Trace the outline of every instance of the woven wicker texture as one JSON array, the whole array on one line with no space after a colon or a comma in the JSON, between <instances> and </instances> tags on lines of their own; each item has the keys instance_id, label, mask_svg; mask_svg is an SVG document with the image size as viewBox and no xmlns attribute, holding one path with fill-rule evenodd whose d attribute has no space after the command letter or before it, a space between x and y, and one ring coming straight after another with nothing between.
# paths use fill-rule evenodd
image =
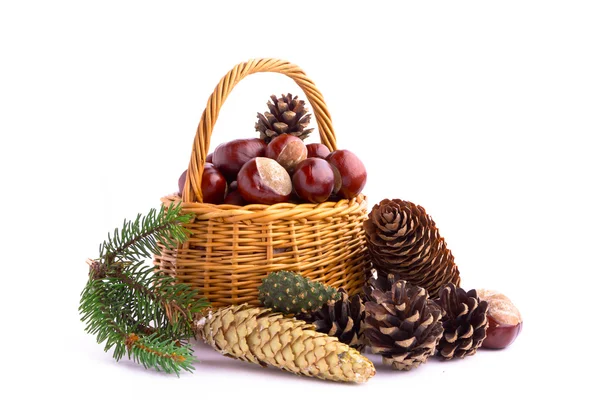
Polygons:
<instances>
[{"instance_id":1,"label":"woven wicker texture","mask_svg":"<svg viewBox=\"0 0 600 400\"><path fill-rule=\"evenodd\" d=\"M329 113L321 94L300 68L288 62L275 59L259 59L239 64L223 77L210 97L201 118L194 140L186 183L181 197L174 195L164 197L160 200L166 205L182 202L182 212L195 214L194 220L186 226L191 232L190 239L176 250L162 249L162 253L155 258L155 264L160 271L174 275L180 281L196 289L216 307L243 303L258 304L257 288L269 271L290 270L335 287L344 287L351 295L361 290L369 260L362 223L367 217L367 203L363 194L354 199L316 204L301 204L249 205L245 206L202 204L201 179L212 132L222 105L235 85L245 77L258 72L272 72L281 73L291 78L301 87L312 107L322 143L332 150L336 150L336 141Z\"/></svg>"}]
</instances>

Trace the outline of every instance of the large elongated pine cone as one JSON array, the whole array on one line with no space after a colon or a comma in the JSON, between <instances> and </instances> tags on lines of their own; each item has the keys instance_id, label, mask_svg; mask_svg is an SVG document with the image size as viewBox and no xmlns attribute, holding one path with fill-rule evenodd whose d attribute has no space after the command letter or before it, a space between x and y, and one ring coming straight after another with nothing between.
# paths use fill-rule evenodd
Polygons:
<instances>
[{"instance_id":1,"label":"large elongated pine cone","mask_svg":"<svg viewBox=\"0 0 600 400\"><path fill-rule=\"evenodd\" d=\"M365 308L364 304L359 294L356 294L350 297L344 289L339 289L338 292L342 296L338 301L332 300L325 304L318 310L311 313L304 313L297 316L298 318L315 325L317 331L333 336L337 337L340 342L347 344L351 347L356 349L361 352L364 347L364 330Z\"/></svg>"},{"instance_id":2,"label":"large elongated pine cone","mask_svg":"<svg viewBox=\"0 0 600 400\"><path fill-rule=\"evenodd\" d=\"M443 285L449 282L459 285L460 281L459 271L454 262L454 258L443 237L441 237L433 219L427 214L424 208L407 201L397 199L391 200L386 199L374 206L369 215L369 219L364 222L368 247L374 267L380 274L387 275L391 273L408 282L426 289L431 296L435 296Z\"/></svg>"},{"instance_id":3,"label":"large elongated pine cone","mask_svg":"<svg viewBox=\"0 0 600 400\"><path fill-rule=\"evenodd\" d=\"M475 289L466 292L463 288L457 288L454 284L450 283L442 288L439 293L439 297L436 301L440 306L444 314L442 320L444 331L443 336L438 345L439 354L443 359L461 358L475 354L477 350L482 344L486 336L486 331L488 326L487 313L488 305L486 301L480 301Z\"/></svg>"},{"instance_id":4,"label":"large elongated pine cone","mask_svg":"<svg viewBox=\"0 0 600 400\"><path fill-rule=\"evenodd\" d=\"M372 278L365 289L368 300L365 304L366 310L365 335L373 353L382 355L384 364L391 365L394 369L409 370L416 367L425 362L431 356L435 354L436 347L442 335L441 310L428 297L427 291L420 287L412 285L402 280L397 280L391 275L387 277Z\"/></svg>"},{"instance_id":5,"label":"large elongated pine cone","mask_svg":"<svg viewBox=\"0 0 600 400\"><path fill-rule=\"evenodd\" d=\"M365 382L375 374L375 369L371 361L349 346L338 341L338 339L315 331L314 325L277 313L271 313L270 309L255 307L244 304L217 309L195 321L196 333L208 344L222 354L264 366L270 365L300 375L305 375L327 380L347 382Z\"/></svg>"}]
</instances>

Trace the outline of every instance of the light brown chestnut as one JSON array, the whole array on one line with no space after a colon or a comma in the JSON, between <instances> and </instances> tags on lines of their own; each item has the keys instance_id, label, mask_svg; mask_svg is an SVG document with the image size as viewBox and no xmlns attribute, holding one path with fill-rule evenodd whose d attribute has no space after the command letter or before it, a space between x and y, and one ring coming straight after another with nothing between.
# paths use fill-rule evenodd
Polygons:
<instances>
[{"instance_id":1,"label":"light brown chestnut","mask_svg":"<svg viewBox=\"0 0 600 400\"><path fill-rule=\"evenodd\" d=\"M236 179L238 173L244 164L255 157L261 157L265 155L266 144L262 139L255 138L253 139L238 139L221 144L214 150L212 158L214 164L223 174L227 179L230 182Z\"/></svg>"},{"instance_id":2,"label":"light brown chestnut","mask_svg":"<svg viewBox=\"0 0 600 400\"><path fill-rule=\"evenodd\" d=\"M299 197L306 201L314 203L320 203L326 201L333 191L335 181L335 177L332 168L327 161L320 158L308 158L298 164L295 170L292 180L294 190Z\"/></svg>"},{"instance_id":3,"label":"light brown chestnut","mask_svg":"<svg viewBox=\"0 0 600 400\"><path fill-rule=\"evenodd\" d=\"M523 322L520 312L508 297L496 291L483 289L478 289L477 293L480 299L488 303L488 308L487 315L489 324L486 333L486 337L481 346L491 349L502 349L507 347L513 343L522 330Z\"/></svg>"},{"instance_id":4,"label":"light brown chestnut","mask_svg":"<svg viewBox=\"0 0 600 400\"><path fill-rule=\"evenodd\" d=\"M204 169L202 177L201 188L204 203L221 204L223 203L228 187L226 179L214 165L210 163L205 163ZM181 197L183 190L188 170L185 170L179 178L179 194Z\"/></svg>"},{"instance_id":5,"label":"light brown chestnut","mask_svg":"<svg viewBox=\"0 0 600 400\"><path fill-rule=\"evenodd\" d=\"M289 172L293 171L296 165L307 158L307 148L302 140L295 136L287 134L281 134L271 141L266 148L265 156L276 161Z\"/></svg>"},{"instance_id":6,"label":"light brown chestnut","mask_svg":"<svg viewBox=\"0 0 600 400\"><path fill-rule=\"evenodd\" d=\"M348 150L337 150L330 153L326 159L333 168L336 180L336 184L333 193L342 198L348 199L353 198L360 194L366 183L367 175L365 167L361 160L353 153Z\"/></svg>"},{"instance_id":7,"label":"light brown chestnut","mask_svg":"<svg viewBox=\"0 0 600 400\"><path fill-rule=\"evenodd\" d=\"M318 158L326 159L326 157L330 154L330 150L324 144L318 143L312 143L307 145L306 144L308 155L307 153L307 158L315 157Z\"/></svg>"},{"instance_id":8,"label":"light brown chestnut","mask_svg":"<svg viewBox=\"0 0 600 400\"><path fill-rule=\"evenodd\" d=\"M284 168L274 160L266 157L257 157L247 162L240 170L237 178L238 186L238 190L246 202L250 203L267 204L273 204L288 201L292 192L292 184L290 176Z\"/></svg>"}]
</instances>

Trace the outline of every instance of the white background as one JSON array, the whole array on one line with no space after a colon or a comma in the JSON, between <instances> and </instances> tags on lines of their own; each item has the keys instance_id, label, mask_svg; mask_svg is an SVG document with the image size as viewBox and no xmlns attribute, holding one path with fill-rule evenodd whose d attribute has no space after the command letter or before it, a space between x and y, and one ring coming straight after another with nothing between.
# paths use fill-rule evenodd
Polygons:
<instances>
[{"instance_id":1,"label":"white background","mask_svg":"<svg viewBox=\"0 0 600 400\"><path fill-rule=\"evenodd\" d=\"M403 2L203 2L1 2L0 9L0 148L2 219L1 360L3 374L0 392L16 390L15 399L38 395L125 398L502 398L557 395L597 399L598 320L597 295L599 199L598 194L600 115L600 7L596 1L517 1ZM506 293L522 311L525 331L509 349L495 352L485 351L462 361L444 363L434 360L407 374L388 370L375 358L378 374L364 385L343 385L308 379L227 359L198 344L196 372L178 377L147 371L127 360L117 363L84 331L77 312L79 296L87 277L86 257L96 257L98 245L121 221L160 205L160 196L176 191L179 174L187 167L195 128L209 95L221 77L238 62L261 57L284 58L301 66L322 91L333 117L339 147L354 150L368 167L369 179L365 190L371 206L385 198L399 198L423 205L433 217L454 254L466 288L488 287ZM256 111L265 112L268 95L300 91L287 77L259 73L243 81L229 97L216 126L211 148L226 140L253 136Z\"/></svg>"}]
</instances>

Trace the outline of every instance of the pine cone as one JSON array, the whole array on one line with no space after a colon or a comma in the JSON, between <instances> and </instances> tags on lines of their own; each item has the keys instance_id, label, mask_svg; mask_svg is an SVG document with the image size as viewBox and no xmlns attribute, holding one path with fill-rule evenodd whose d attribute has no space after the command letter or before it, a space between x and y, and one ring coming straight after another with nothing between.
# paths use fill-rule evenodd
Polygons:
<instances>
[{"instance_id":1,"label":"pine cone","mask_svg":"<svg viewBox=\"0 0 600 400\"><path fill-rule=\"evenodd\" d=\"M487 313L488 306L487 302L480 300L475 289L468 292L461 288L457 288L454 284L450 283L442 288L439 293L439 297L436 301L440 306L444 313L442 320L444 331L443 336L439 343L438 348L440 356L445 359L462 358L475 354L477 350L483 342L486 336L486 330L488 326Z\"/></svg>"},{"instance_id":2,"label":"pine cone","mask_svg":"<svg viewBox=\"0 0 600 400\"><path fill-rule=\"evenodd\" d=\"M418 366L426 361L428 357L433 355L443 332L441 320L441 311L428 297L427 291L420 287L411 285L403 280L394 281L394 276L390 275L387 279L390 290L383 292L376 287L382 287L384 278L379 278L377 283L373 277L365 289L370 300L365 303L366 310L365 335L374 354L382 354L384 364L389 365L398 370L409 370Z\"/></svg>"},{"instance_id":3,"label":"pine cone","mask_svg":"<svg viewBox=\"0 0 600 400\"><path fill-rule=\"evenodd\" d=\"M412 284L425 288L430 295L435 295L444 284L451 282L458 285L460 281L459 271L454 262L454 257L439 233L434 221L426 212L424 208L407 201L397 199L391 200L386 199L374 206L369 215L369 219L364 222L368 247L374 267L381 275L395 274L397 278L405 280Z\"/></svg>"},{"instance_id":4,"label":"pine cone","mask_svg":"<svg viewBox=\"0 0 600 400\"><path fill-rule=\"evenodd\" d=\"M260 132L260 138L267 143L279 135L285 133L296 136L303 140L306 139L313 130L313 128L307 129L311 118L311 114L307 114L308 110L305 107L305 102L290 94L284 95L279 99L274 95L271 96L271 100L267 104L270 112L266 112L263 114L257 113L258 121L255 126L256 131Z\"/></svg>"},{"instance_id":5,"label":"pine cone","mask_svg":"<svg viewBox=\"0 0 600 400\"><path fill-rule=\"evenodd\" d=\"M289 271L270 272L258 288L260 304L275 311L293 315L315 311L331 300L337 300L340 296L336 289L317 281L313 281L297 273Z\"/></svg>"},{"instance_id":6,"label":"pine cone","mask_svg":"<svg viewBox=\"0 0 600 400\"><path fill-rule=\"evenodd\" d=\"M365 382L375 374L374 366L368 359L336 338L315 331L315 326L300 320L273 313L268 309L250 306L243 304L218 309L195 321L196 333L221 354L264 366L270 365L300 375L310 376L328 380L348 382Z\"/></svg>"},{"instance_id":7,"label":"pine cone","mask_svg":"<svg viewBox=\"0 0 600 400\"><path fill-rule=\"evenodd\" d=\"M326 333L331 336L337 337L339 341L348 345L360 351L364 350L364 342L363 337L364 329L365 307L363 301L357 293L350 298L344 289L339 289L340 299L336 301L331 301L324 305L318 310L312 313L305 313L298 316L298 318L315 325L318 332Z\"/></svg>"}]
</instances>

